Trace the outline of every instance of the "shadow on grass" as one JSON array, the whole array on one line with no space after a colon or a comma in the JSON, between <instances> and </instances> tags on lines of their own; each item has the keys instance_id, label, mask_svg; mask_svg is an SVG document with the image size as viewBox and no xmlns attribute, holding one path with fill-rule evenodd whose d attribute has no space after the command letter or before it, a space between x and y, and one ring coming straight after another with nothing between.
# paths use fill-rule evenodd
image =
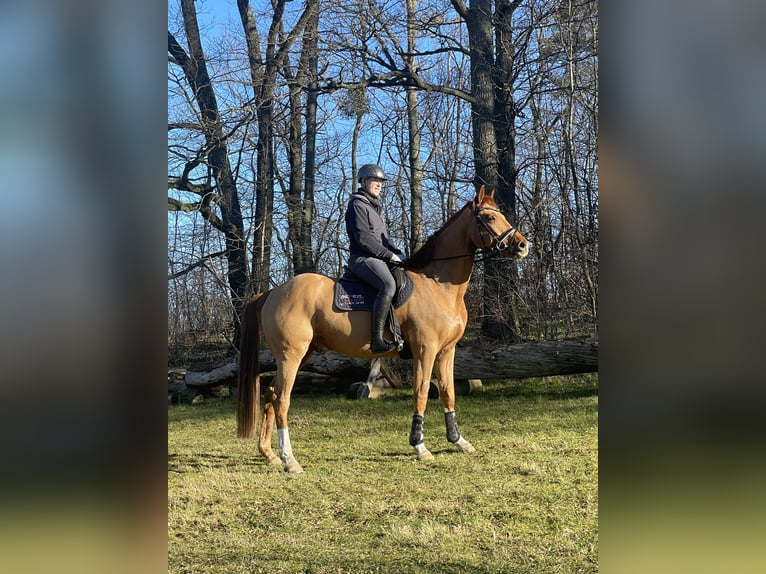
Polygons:
<instances>
[{"instance_id":1,"label":"shadow on grass","mask_svg":"<svg viewBox=\"0 0 766 574\"><path fill-rule=\"evenodd\" d=\"M276 573L297 572L324 574L343 572L352 572L356 574L376 574L390 572L405 572L411 574L429 574L435 572L442 574L487 574L488 570L483 566L477 566L455 556L451 557L437 554L434 550L422 549L426 554L421 556L417 562L378 552L372 552L362 559L349 558L337 553L330 556L317 553L309 560L298 555L287 557L283 555L266 553L259 557L259 568L253 572L272 572Z\"/></svg>"},{"instance_id":2,"label":"shadow on grass","mask_svg":"<svg viewBox=\"0 0 766 574\"><path fill-rule=\"evenodd\" d=\"M247 456L242 456L241 454L227 455L201 453L190 455L191 454L168 453L168 472L182 473L189 472L197 472L204 469L224 469L228 471L236 467L261 467L268 468L263 457L259 455Z\"/></svg>"},{"instance_id":3,"label":"shadow on grass","mask_svg":"<svg viewBox=\"0 0 766 574\"><path fill-rule=\"evenodd\" d=\"M553 392L549 391L545 392L528 392L520 393L516 396L531 397L542 397L554 400L563 400L588 397L598 395L598 388L591 389L580 389L562 392Z\"/></svg>"},{"instance_id":4,"label":"shadow on grass","mask_svg":"<svg viewBox=\"0 0 766 574\"><path fill-rule=\"evenodd\" d=\"M215 397L206 399L202 402L197 404L168 404L168 417L169 421L199 420L199 421L210 420L224 416L229 417L236 417L236 401L231 397Z\"/></svg>"}]
</instances>

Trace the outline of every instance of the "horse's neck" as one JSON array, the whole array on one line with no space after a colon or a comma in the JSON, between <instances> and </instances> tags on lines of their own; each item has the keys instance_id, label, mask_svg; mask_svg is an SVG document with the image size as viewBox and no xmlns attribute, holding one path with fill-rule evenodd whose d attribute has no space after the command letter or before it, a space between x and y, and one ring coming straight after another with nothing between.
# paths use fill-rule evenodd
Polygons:
<instances>
[{"instance_id":1,"label":"horse's neck","mask_svg":"<svg viewBox=\"0 0 766 574\"><path fill-rule=\"evenodd\" d=\"M473 255L476 249L468 237L468 233L471 225L470 214L464 214L439 236L434 247L433 259L424 270L426 275L443 284L446 288L455 289L460 297L464 294L471 276L473 268Z\"/></svg>"}]
</instances>

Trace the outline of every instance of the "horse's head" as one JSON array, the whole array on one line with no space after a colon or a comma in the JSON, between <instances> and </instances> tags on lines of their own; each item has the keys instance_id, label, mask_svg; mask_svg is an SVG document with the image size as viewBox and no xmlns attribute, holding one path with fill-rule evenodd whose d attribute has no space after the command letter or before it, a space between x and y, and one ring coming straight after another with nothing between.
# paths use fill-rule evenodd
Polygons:
<instances>
[{"instance_id":1,"label":"horse's head","mask_svg":"<svg viewBox=\"0 0 766 574\"><path fill-rule=\"evenodd\" d=\"M486 195L484 186L482 186L473 203L473 209L476 225L472 233L472 239L477 248L514 259L521 259L528 255L529 245L527 239L515 228L510 224L500 210L494 199L494 190Z\"/></svg>"}]
</instances>

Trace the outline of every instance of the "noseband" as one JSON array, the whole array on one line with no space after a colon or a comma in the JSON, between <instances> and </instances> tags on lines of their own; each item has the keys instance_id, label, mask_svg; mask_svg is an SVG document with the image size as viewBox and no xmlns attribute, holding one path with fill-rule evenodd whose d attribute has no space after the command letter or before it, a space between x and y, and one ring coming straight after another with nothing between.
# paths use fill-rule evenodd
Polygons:
<instances>
[{"instance_id":1,"label":"noseband","mask_svg":"<svg viewBox=\"0 0 766 574\"><path fill-rule=\"evenodd\" d=\"M495 242L495 243L489 251L491 253L500 255L504 251L510 247L510 241L517 232L517 230L512 226L499 235L495 233L492 229L480 215L482 211L493 211L501 213L498 209L487 207L477 208L475 212L475 219L482 229L482 232L487 232Z\"/></svg>"}]
</instances>

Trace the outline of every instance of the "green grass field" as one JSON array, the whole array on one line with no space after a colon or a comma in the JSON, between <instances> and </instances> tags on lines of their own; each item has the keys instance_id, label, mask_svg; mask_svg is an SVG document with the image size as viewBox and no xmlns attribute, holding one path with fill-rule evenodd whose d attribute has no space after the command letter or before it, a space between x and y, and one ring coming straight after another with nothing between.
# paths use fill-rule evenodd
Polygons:
<instances>
[{"instance_id":1,"label":"green grass field","mask_svg":"<svg viewBox=\"0 0 766 574\"><path fill-rule=\"evenodd\" d=\"M598 572L598 378L596 374L509 382L485 382L485 393L458 398L457 411L461 432L479 451L471 455L460 454L446 441L441 402L430 399L425 419L426 444L436 459L418 463L408 441L412 405L410 392L398 391L377 400L357 401L331 395L293 395L290 428L294 453L306 472L295 477L264 463L254 441L237 440L233 401L225 397L195 405L168 406L168 495L169 573L491 573Z\"/></svg>"}]
</instances>

